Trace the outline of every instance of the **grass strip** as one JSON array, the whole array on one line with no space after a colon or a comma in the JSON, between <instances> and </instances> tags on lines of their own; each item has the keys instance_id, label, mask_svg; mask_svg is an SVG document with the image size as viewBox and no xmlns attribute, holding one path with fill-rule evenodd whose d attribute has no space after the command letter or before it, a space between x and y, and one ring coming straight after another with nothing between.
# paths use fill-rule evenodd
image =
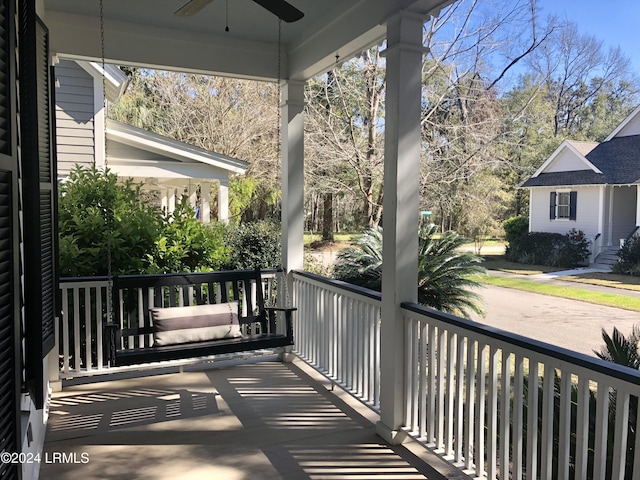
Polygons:
<instances>
[{"instance_id":1,"label":"grass strip","mask_svg":"<svg viewBox=\"0 0 640 480\"><path fill-rule=\"evenodd\" d=\"M510 278L486 275L478 279L481 283L535 293L569 299L582 301L594 304L619 308L640 312L640 298L629 297L610 293L606 293L576 288L566 287L551 284L535 282L528 280Z\"/></svg>"},{"instance_id":2,"label":"grass strip","mask_svg":"<svg viewBox=\"0 0 640 480\"><path fill-rule=\"evenodd\" d=\"M637 277L625 275L619 275L611 273L603 273L595 272L593 273L558 277L558 279L580 283L597 285L634 291L640 291L640 277Z\"/></svg>"}]
</instances>

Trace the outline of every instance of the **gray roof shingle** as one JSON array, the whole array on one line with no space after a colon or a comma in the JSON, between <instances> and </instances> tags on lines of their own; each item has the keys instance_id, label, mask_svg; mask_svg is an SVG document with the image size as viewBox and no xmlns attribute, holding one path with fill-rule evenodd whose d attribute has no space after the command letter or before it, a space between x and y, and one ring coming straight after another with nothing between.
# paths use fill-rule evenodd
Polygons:
<instances>
[{"instance_id":1,"label":"gray roof shingle","mask_svg":"<svg viewBox=\"0 0 640 480\"><path fill-rule=\"evenodd\" d=\"M523 183L521 187L558 186L611 184L615 185L627 185L640 183L640 135L617 137L600 144L588 153L586 157L592 164L600 170L602 174L589 170L543 173L536 177L532 177Z\"/></svg>"}]
</instances>

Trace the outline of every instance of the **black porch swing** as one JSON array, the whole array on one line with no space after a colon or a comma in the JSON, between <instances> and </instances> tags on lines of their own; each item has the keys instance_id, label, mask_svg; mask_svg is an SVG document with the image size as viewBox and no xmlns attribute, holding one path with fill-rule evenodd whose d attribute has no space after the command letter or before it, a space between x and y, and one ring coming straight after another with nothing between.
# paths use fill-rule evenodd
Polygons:
<instances>
[{"instance_id":1,"label":"black porch swing","mask_svg":"<svg viewBox=\"0 0 640 480\"><path fill-rule=\"evenodd\" d=\"M293 346L292 313L296 308L266 306L263 290L263 273L258 267L254 270L155 275L134 275L114 276L112 272L111 236L112 232L110 205L105 205L108 242L108 271L107 304L108 320L104 326L108 345L108 361L111 366L126 366L173 360L195 359L214 355ZM102 65L103 71L105 66L105 53L103 0L100 0L100 16ZM278 39L278 57L280 57L281 31L282 18L279 18ZM103 74L103 105L106 116L105 78ZM278 58L278 93L280 91L280 59ZM105 165L107 166L106 124L105 120ZM281 312L282 322L278 319L277 312ZM286 279L281 286L286 289Z\"/></svg>"}]
</instances>

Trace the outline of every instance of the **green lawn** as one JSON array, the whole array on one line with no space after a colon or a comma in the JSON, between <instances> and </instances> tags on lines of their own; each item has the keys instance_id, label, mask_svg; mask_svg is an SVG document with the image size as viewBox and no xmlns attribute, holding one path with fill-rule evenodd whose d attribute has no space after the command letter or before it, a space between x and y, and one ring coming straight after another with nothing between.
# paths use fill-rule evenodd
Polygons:
<instances>
[{"instance_id":1,"label":"green lawn","mask_svg":"<svg viewBox=\"0 0 640 480\"><path fill-rule=\"evenodd\" d=\"M582 301L595 304L620 308L640 312L640 298L635 298L609 293L597 292L578 288L562 287L545 283L534 282L529 280L485 275L480 280L481 283L497 286L516 289L529 292Z\"/></svg>"}]
</instances>

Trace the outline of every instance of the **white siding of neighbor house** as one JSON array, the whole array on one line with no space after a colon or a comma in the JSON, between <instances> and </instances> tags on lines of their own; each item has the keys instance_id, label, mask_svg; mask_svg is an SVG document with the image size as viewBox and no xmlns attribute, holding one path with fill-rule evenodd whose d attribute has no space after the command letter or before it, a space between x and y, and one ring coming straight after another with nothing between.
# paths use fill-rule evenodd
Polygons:
<instances>
[{"instance_id":1,"label":"white siding of neighbor house","mask_svg":"<svg viewBox=\"0 0 640 480\"><path fill-rule=\"evenodd\" d=\"M76 164L90 165L94 159L94 125L93 120L95 107L94 102L93 77L73 61L63 60L55 68L55 75L59 86L56 89L56 127L58 170L58 176L66 176Z\"/></svg>"},{"instance_id":2,"label":"white siding of neighbor house","mask_svg":"<svg viewBox=\"0 0 640 480\"><path fill-rule=\"evenodd\" d=\"M614 136L620 137L636 135L640 135L640 116L636 115L636 117L631 119L628 124L627 124Z\"/></svg>"},{"instance_id":3,"label":"white siding of neighbor house","mask_svg":"<svg viewBox=\"0 0 640 480\"><path fill-rule=\"evenodd\" d=\"M577 199L576 220L552 220L549 218L550 192L559 190L555 188L535 188L531 189L530 204L530 231L535 232L547 232L564 234L573 228L577 230L581 230L586 234L588 238L593 238L598 232L599 187L577 187L573 190L578 192Z\"/></svg>"},{"instance_id":4,"label":"white siding of neighbor house","mask_svg":"<svg viewBox=\"0 0 640 480\"><path fill-rule=\"evenodd\" d=\"M166 162L171 160L166 156L157 153L148 151L129 146L121 143L109 140L107 142L107 148L109 160L117 159L136 160L145 160L162 161Z\"/></svg>"},{"instance_id":5,"label":"white siding of neighbor house","mask_svg":"<svg viewBox=\"0 0 640 480\"><path fill-rule=\"evenodd\" d=\"M614 187L613 192L613 204L614 218L612 228L612 241L613 245L618 245L619 239L625 239L635 226L636 220L636 200L637 190L636 186L626 187Z\"/></svg>"},{"instance_id":6,"label":"white siding of neighbor house","mask_svg":"<svg viewBox=\"0 0 640 480\"><path fill-rule=\"evenodd\" d=\"M545 173L558 172L572 171L585 170L589 168L585 162L581 159L572 151L566 148L559 152L554 160L545 169Z\"/></svg>"}]
</instances>

